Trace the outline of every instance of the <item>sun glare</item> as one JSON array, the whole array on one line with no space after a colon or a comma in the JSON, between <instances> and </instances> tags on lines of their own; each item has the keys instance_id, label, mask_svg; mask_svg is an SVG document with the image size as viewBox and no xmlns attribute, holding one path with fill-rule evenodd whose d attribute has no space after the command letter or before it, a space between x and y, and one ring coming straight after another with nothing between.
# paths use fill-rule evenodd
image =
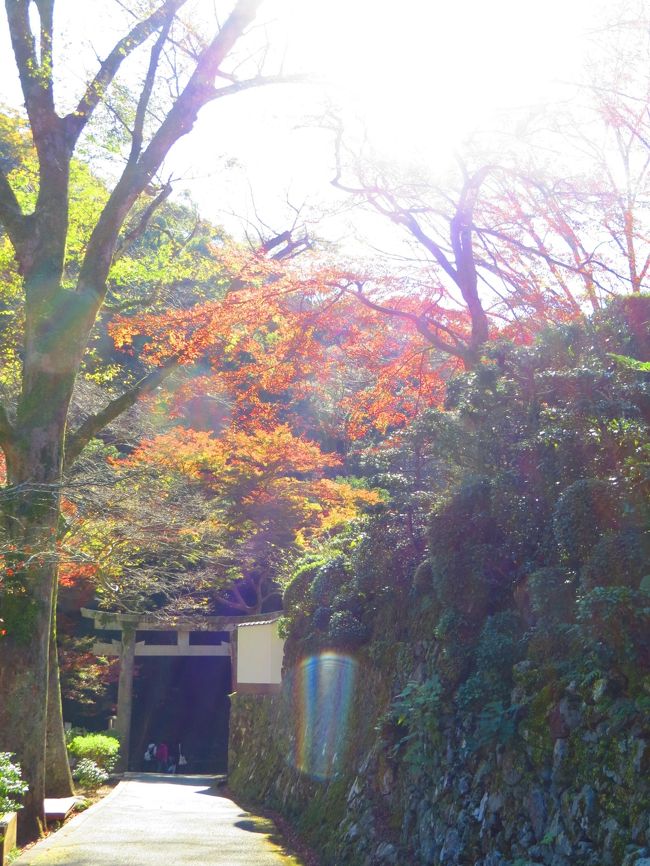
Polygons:
<instances>
[{"instance_id":1,"label":"sun glare","mask_svg":"<svg viewBox=\"0 0 650 866\"><path fill-rule=\"evenodd\" d=\"M295 64L334 84L335 96L346 110L355 111L365 120L374 144L388 157L434 156L444 151L500 109L526 105L549 98L555 80L575 80L583 58L586 30L594 4L579 0L569 3L552 0L544 4L523 3L516 0L497 0L489 4L476 0L461 4L445 4L419 0L354 0L331 0L326 4L294 2L283 4L288 26L289 56Z\"/></svg>"}]
</instances>

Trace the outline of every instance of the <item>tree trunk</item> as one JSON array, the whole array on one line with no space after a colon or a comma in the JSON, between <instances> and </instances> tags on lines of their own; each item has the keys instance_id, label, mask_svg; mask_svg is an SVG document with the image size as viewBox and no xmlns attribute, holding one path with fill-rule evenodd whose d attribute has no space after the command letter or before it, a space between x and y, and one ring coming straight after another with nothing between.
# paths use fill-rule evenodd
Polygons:
<instances>
[{"instance_id":1,"label":"tree trunk","mask_svg":"<svg viewBox=\"0 0 650 866\"><path fill-rule=\"evenodd\" d=\"M5 584L0 609L6 634L0 641L0 747L16 754L25 780L29 784L19 825L22 839L32 839L43 822L50 641L57 572L56 542L60 511L60 490L65 422L60 423L61 406L53 387L50 402L42 396L41 416L50 423L30 424L31 412L24 412L24 423L19 426L11 451L7 452L7 475L9 483L4 490L2 515L10 552L5 570Z\"/></svg>"},{"instance_id":2,"label":"tree trunk","mask_svg":"<svg viewBox=\"0 0 650 866\"><path fill-rule=\"evenodd\" d=\"M45 793L47 797L68 797L73 796L75 792L69 764L63 721L56 635L56 606L54 602L49 658L48 696L47 715L46 748Z\"/></svg>"},{"instance_id":3,"label":"tree trunk","mask_svg":"<svg viewBox=\"0 0 650 866\"><path fill-rule=\"evenodd\" d=\"M6 635L0 643L0 716L1 748L16 754L24 778L29 784L19 825L22 839L31 839L36 835L43 820L43 802L45 787L45 755L49 654L49 641L52 599L52 566L39 568L29 567L29 580L24 587L5 595L2 606Z\"/></svg>"}]
</instances>

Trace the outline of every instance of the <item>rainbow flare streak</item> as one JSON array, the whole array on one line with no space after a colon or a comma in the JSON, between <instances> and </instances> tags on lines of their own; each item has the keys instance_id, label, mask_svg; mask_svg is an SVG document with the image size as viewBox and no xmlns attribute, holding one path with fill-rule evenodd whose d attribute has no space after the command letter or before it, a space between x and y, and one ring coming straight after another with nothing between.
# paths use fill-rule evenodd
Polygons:
<instances>
[{"instance_id":1,"label":"rainbow flare streak","mask_svg":"<svg viewBox=\"0 0 650 866\"><path fill-rule=\"evenodd\" d=\"M321 780L329 779L337 775L344 755L347 742L351 701L359 663L350 656L333 652L327 652L320 655L306 658L297 667L291 684L296 725L292 763L301 772Z\"/></svg>"}]
</instances>

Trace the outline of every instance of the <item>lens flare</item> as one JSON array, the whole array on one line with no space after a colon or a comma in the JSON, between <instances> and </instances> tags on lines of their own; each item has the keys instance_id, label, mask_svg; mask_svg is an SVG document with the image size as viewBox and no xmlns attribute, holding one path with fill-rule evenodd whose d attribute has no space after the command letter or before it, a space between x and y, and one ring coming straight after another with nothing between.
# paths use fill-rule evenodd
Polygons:
<instances>
[{"instance_id":1,"label":"lens flare","mask_svg":"<svg viewBox=\"0 0 650 866\"><path fill-rule=\"evenodd\" d=\"M357 674L358 662L349 656L333 652L327 652L303 660L294 672L291 685L294 705L295 733L292 763L299 771L318 779L325 780L336 776L343 760L349 733L348 729L352 695Z\"/></svg>"}]
</instances>

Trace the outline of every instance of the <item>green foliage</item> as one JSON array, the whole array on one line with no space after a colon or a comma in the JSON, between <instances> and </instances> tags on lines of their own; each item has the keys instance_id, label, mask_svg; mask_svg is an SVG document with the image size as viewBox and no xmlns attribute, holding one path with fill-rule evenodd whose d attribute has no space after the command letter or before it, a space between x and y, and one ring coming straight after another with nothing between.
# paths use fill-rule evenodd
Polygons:
<instances>
[{"instance_id":1,"label":"green foliage","mask_svg":"<svg viewBox=\"0 0 650 866\"><path fill-rule=\"evenodd\" d=\"M357 646L366 641L369 631L362 621L366 597L359 589L354 556L356 546L356 537L353 533L337 539L322 552L305 556L295 568L285 589L284 604L287 615L287 622L292 624L295 635L317 634L320 640L326 634L333 643L343 646Z\"/></svg>"},{"instance_id":2,"label":"green foliage","mask_svg":"<svg viewBox=\"0 0 650 866\"><path fill-rule=\"evenodd\" d=\"M283 597L283 606L287 613L294 612L304 606L309 596L309 590L320 568L327 563L328 558L321 555L306 555L297 565L291 575L285 587Z\"/></svg>"},{"instance_id":3,"label":"green foliage","mask_svg":"<svg viewBox=\"0 0 650 866\"><path fill-rule=\"evenodd\" d=\"M320 566L315 574L309 590L312 601L319 606L331 606L341 588L349 578L349 560L341 554L325 562Z\"/></svg>"},{"instance_id":4,"label":"green foliage","mask_svg":"<svg viewBox=\"0 0 650 866\"><path fill-rule=\"evenodd\" d=\"M76 766L73 772L73 778L84 788L88 790L95 790L103 785L109 778L109 774L94 761L88 758L82 758Z\"/></svg>"},{"instance_id":5,"label":"green foliage","mask_svg":"<svg viewBox=\"0 0 650 866\"><path fill-rule=\"evenodd\" d=\"M368 627L358 619L350 611L337 611L330 616L328 630L328 635L331 641L338 646L345 647L356 647L366 642L370 635Z\"/></svg>"},{"instance_id":6,"label":"green foliage","mask_svg":"<svg viewBox=\"0 0 650 866\"><path fill-rule=\"evenodd\" d=\"M472 668L473 672L459 688L456 697L456 702L459 707L466 710L473 708L490 696L493 700L506 699L511 687L511 673L514 665L522 656L521 623L518 615L510 611L507 611L488 617L481 631L474 653Z\"/></svg>"},{"instance_id":7,"label":"green foliage","mask_svg":"<svg viewBox=\"0 0 650 866\"><path fill-rule=\"evenodd\" d=\"M83 760L89 760L96 764L100 769L112 772L119 756L120 744L118 739L112 735L102 734L87 734L74 737L68 744L68 749L71 755L78 759L80 764Z\"/></svg>"},{"instance_id":8,"label":"green foliage","mask_svg":"<svg viewBox=\"0 0 650 866\"><path fill-rule=\"evenodd\" d=\"M500 677L507 678L513 666L519 659L521 654L520 643L522 629L520 620L517 614L512 611L505 611L488 617L481 631L478 643L475 652L475 662L478 669L495 671Z\"/></svg>"},{"instance_id":9,"label":"green foliage","mask_svg":"<svg viewBox=\"0 0 650 866\"><path fill-rule=\"evenodd\" d=\"M544 619L537 623L527 636L527 658L534 663L539 674L540 681L544 680L547 674L551 679L555 679L560 671L566 668L571 668L576 660L580 660L584 649L579 637L579 633L573 625L548 619Z\"/></svg>"},{"instance_id":10,"label":"green foliage","mask_svg":"<svg viewBox=\"0 0 650 866\"><path fill-rule=\"evenodd\" d=\"M0 815L4 813L16 811L22 808L18 798L27 792L29 786L22 780L20 765L12 761L12 753L6 752L0 752Z\"/></svg>"},{"instance_id":11,"label":"green foliage","mask_svg":"<svg viewBox=\"0 0 650 866\"><path fill-rule=\"evenodd\" d=\"M630 357L608 352L608 356L623 366L637 371L646 372L650 372L650 362L642 362Z\"/></svg>"},{"instance_id":12,"label":"green foliage","mask_svg":"<svg viewBox=\"0 0 650 866\"><path fill-rule=\"evenodd\" d=\"M538 622L570 622L574 618L576 597L575 588L575 581L569 571L556 567L543 567L533 572L526 580L526 588L529 598L531 610Z\"/></svg>"},{"instance_id":13,"label":"green foliage","mask_svg":"<svg viewBox=\"0 0 650 866\"><path fill-rule=\"evenodd\" d=\"M332 614L331 608L326 606L322 606L317 608L316 608L312 616L312 622L314 627L319 631L327 631L329 626Z\"/></svg>"},{"instance_id":14,"label":"green foliage","mask_svg":"<svg viewBox=\"0 0 650 866\"><path fill-rule=\"evenodd\" d=\"M611 659L621 662L642 662L647 667L650 663L650 598L646 593L623 586L595 587L579 599L577 619L588 648L594 643L602 645L609 653Z\"/></svg>"},{"instance_id":15,"label":"green foliage","mask_svg":"<svg viewBox=\"0 0 650 866\"><path fill-rule=\"evenodd\" d=\"M521 709L518 705L509 706L500 700L493 700L484 705L478 715L475 733L469 744L471 750L477 750L493 744L506 744L515 736L517 728L517 716Z\"/></svg>"},{"instance_id":16,"label":"green foliage","mask_svg":"<svg viewBox=\"0 0 650 866\"><path fill-rule=\"evenodd\" d=\"M432 569L430 560L426 559L416 567L413 577L413 590L418 595L425 595L431 592L433 581Z\"/></svg>"},{"instance_id":17,"label":"green foliage","mask_svg":"<svg viewBox=\"0 0 650 866\"><path fill-rule=\"evenodd\" d=\"M442 685L438 676L434 674L432 677L422 682L409 681L402 691L393 698L389 710L380 720L379 729L392 757L399 757L407 763L421 769L425 766L430 747L439 740L439 719L441 707Z\"/></svg>"},{"instance_id":18,"label":"green foliage","mask_svg":"<svg viewBox=\"0 0 650 866\"><path fill-rule=\"evenodd\" d=\"M553 518L555 536L569 561L576 562L584 561L603 534L616 528L620 521L620 506L618 494L607 481L590 478L577 481L562 492L556 505Z\"/></svg>"},{"instance_id":19,"label":"green foliage","mask_svg":"<svg viewBox=\"0 0 650 866\"><path fill-rule=\"evenodd\" d=\"M625 531L609 533L599 540L593 549L581 572L581 580L586 590L599 586L625 586L631 588L637 588L647 572L650 559L650 545L647 533L636 529L629 529Z\"/></svg>"}]
</instances>

